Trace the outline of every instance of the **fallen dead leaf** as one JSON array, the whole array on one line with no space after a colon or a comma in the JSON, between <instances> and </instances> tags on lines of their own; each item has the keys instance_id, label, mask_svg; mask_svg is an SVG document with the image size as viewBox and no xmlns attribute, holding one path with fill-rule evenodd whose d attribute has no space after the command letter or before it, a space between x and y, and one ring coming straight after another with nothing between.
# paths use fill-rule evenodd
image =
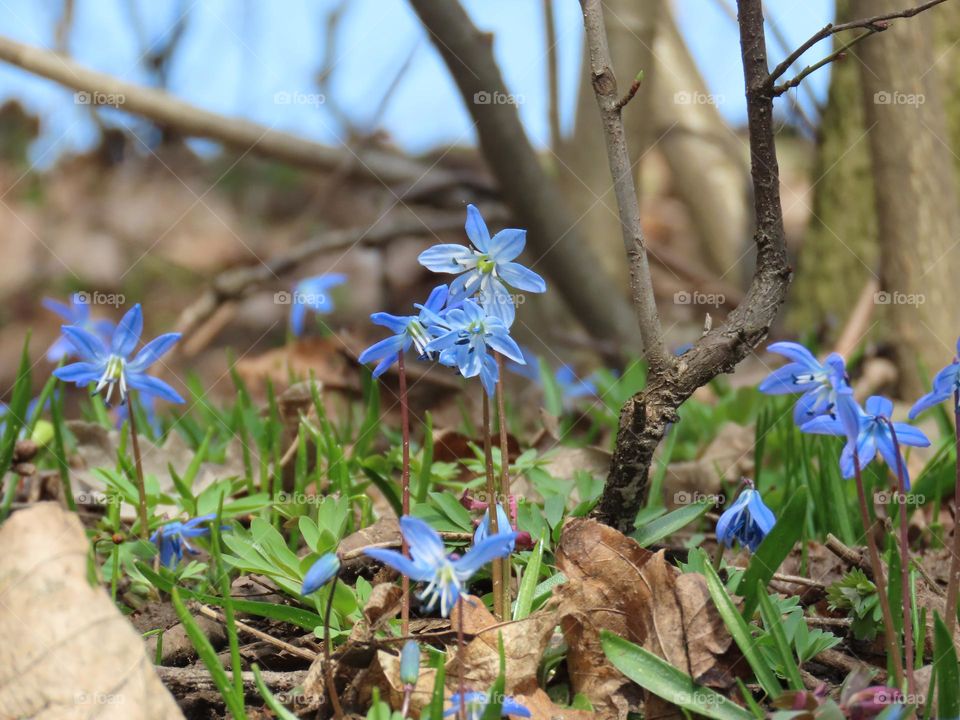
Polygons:
<instances>
[{"instance_id":1,"label":"fallen dead leaf","mask_svg":"<svg viewBox=\"0 0 960 720\"><path fill-rule=\"evenodd\" d=\"M60 718L155 719L184 720L177 704L156 675L138 633L99 587L92 587L86 578L89 544L79 519L52 503L42 503L14 514L0 529L0 601L4 609L0 621L0 707L5 717Z\"/></svg>"}]
</instances>

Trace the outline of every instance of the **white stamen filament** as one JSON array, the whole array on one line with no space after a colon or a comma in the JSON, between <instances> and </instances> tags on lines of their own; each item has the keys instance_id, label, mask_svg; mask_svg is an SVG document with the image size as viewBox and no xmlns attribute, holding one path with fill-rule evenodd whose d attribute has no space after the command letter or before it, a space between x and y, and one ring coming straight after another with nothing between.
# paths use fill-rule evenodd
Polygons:
<instances>
[{"instance_id":1,"label":"white stamen filament","mask_svg":"<svg viewBox=\"0 0 960 720\"><path fill-rule=\"evenodd\" d=\"M107 390L104 400L108 406L110 403L114 387L114 385L119 383L120 403L126 401L127 391L125 368L126 361L122 357L115 355L111 355L107 362L106 368L101 376L95 389L95 393L100 393L106 386Z\"/></svg>"}]
</instances>

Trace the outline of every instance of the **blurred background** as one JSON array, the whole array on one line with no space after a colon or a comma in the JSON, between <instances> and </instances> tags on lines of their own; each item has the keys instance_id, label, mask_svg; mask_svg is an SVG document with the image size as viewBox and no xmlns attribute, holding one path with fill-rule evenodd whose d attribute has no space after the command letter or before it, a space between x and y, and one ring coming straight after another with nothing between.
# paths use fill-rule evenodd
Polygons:
<instances>
[{"instance_id":1,"label":"blurred background","mask_svg":"<svg viewBox=\"0 0 960 720\"><path fill-rule=\"evenodd\" d=\"M404 313L436 282L415 260L418 253L435 242L461 242L465 203L477 203L494 231L507 225L531 228L525 263L546 276L551 293L526 299L514 335L554 366L622 366L639 348L628 301L627 268L593 93L585 70L582 19L576 0L460 0L467 21L424 28L446 3L396 0L305 0L287 3L163 0L6 0L0 4L0 301L0 381L9 388L24 334L31 327L38 362L61 322L38 301L88 292L94 314L116 319L133 302L143 303L149 335L176 328L187 334L172 365L197 374L214 390L235 359L248 379L287 378L291 366L314 370L329 383L352 383L344 369L377 334L365 317L374 310ZM875 376L871 389L915 394L926 369L939 367L953 354L957 323L952 299L960 226L955 175L960 124L960 80L956 77L960 16L953 1L859 44L776 101L784 207L796 278L774 334L803 338L824 350L859 351ZM680 350L739 303L750 280L753 217L739 44L733 0L605 0L605 15L621 92L642 69L642 86L625 111L629 147L639 185L656 289L670 347ZM769 0L767 44L774 63L827 23L902 8L885 0ZM278 294L304 278L326 272L345 273L350 280L334 292L335 310L298 343L286 346L289 307ZM502 158L483 132L492 126L536 155L538 187L510 187L508 178L525 176L523 152ZM461 33L496 66L439 52ZM529 207L544 186L551 191L562 232ZM852 38L842 34L803 55L789 78ZM767 371L761 358L745 363L750 376ZM510 132L509 114L518 115L522 132Z\"/></svg>"}]
</instances>

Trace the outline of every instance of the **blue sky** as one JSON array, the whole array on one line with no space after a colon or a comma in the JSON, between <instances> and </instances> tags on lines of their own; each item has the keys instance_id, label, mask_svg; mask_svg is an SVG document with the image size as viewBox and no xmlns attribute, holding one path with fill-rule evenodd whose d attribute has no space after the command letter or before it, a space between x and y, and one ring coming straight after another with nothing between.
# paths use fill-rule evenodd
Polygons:
<instances>
[{"instance_id":1,"label":"blue sky","mask_svg":"<svg viewBox=\"0 0 960 720\"><path fill-rule=\"evenodd\" d=\"M413 57L378 126L402 149L418 153L440 145L474 143L469 116L443 64L405 0L349 0L333 52L335 59L329 96L320 102L314 80L324 47L325 18L337 3L333 0L279 0L270 3L247 0L136 0L147 41L155 44L169 31L182 8L189 8L190 24L171 72L170 88L179 96L206 109L247 118L334 145L344 139L344 130L329 106L332 99L358 129L372 130L375 108L387 85L412 51ZM510 91L521 100L519 109L530 138L539 146L547 141L546 50L541 0L461 0L477 26L494 34L494 50ZM745 116L736 26L719 5L733 0L674 0L672 5L682 31L713 94L725 98L718 108L732 124L743 123ZM33 160L46 167L61 153L82 151L96 141L96 127L83 107L73 104L73 93L12 67L0 64L0 100L16 97L42 119L41 138L33 149ZM139 59L142 51L131 24L130 0L76 0L76 18L69 51L79 63L139 83L151 82ZM582 47L582 20L577 0L556 0L561 114L565 130L571 125ZM60 0L5 0L0 3L0 25L7 36L36 46L51 47ZM831 19L833 0L768 0L768 9L795 47ZM824 97L829 74L824 70L808 80L817 97ZM110 122L129 122L122 113L109 112ZM776 44L768 39L774 61L783 56ZM815 49L806 60L822 56Z\"/></svg>"}]
</instances>

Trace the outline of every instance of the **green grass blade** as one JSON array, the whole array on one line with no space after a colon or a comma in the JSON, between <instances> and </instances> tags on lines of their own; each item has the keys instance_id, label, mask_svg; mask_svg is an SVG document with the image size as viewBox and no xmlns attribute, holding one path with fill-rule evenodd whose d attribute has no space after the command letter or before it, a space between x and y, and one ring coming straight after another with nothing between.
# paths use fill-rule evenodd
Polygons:
<instances>
[{"instance_id":1,"label":"green grass blade","mask_svg":"<svg viewBox=\"0 0 960 720\"><path fill-rule=\"evenodd\" d=\"M544 541L540 539L532 552L523 575L514 607L513 616L514 621L521 620L529 616L532 609L541 567L544 550Z\"/></svg>"},{"instance_id":2,"label":"green grass blade","mask_svg":"<svg viewBox=\"0 0 960 720\"><path fill-rule=\"evenodd\" d=\"M601 644L607 658L622 673L648 691L690 712L717 720L753 720L752 714L709 688L696 684L691 677L658 656L606 630L601 630Z\"/></svg>"},{"instance_id":3,"label":"green grass blade","mask_svg":"<svg viewBox=\"0 0 960 720\"><path fill-rule=\"evenodd\" d=\"M177 589L173 588L171 599L175 610L187 634L211 676L212 680L223 697L227 708L235 720L246 720L244 701L242 694L238 697L234 688L219 660L216 652L212 645L184 604Z\"/></svg>"},{"instance_id":4,"label":"green grass blade","mask_svg":"<svg viewBox=\"0 0 960 720\"><path fill-rule=\"evenodd\" d=\"M956 650L945 623L937 613L935 618L934 639L934 671L937 677L937 716L943 718L955 718L960 716L960 672Z\"/></svg>"},{"instance_id":5,"label":"green grass blade","mask_svg":"<svg viewBox=\"0 0 960 720\"><path fill-rule=\"evenodd\" d=\"M758 581L757 594L761 614L765 625L768 631L772 636L784 666L789 686L794 690L804 690L803 680L789 642L781 624L782 620L768 594L762 581Z\"/></svg>"},{"instance_id":6,"label":"green grass blade","mask_svg":"<svg viewBox=\"0 0 960 720\"><path fill-rule=\"evenodd\" d=\"M274 713L279 720L299 720L296 716L284 707L268 688L262 678L259 668L257 664L253 664L252 669L254 674L256 686L267 707Z\"/></svg>"},{"instance_id":7,"label":"green grass blade","mask_svg":"<svg viewBox=\"0 0 960 720\"><path fill-rule=\"evenodd\" d=\"M670 512L652 521L637 529L631 536L643 547L648 547L679 530L703 516L713 507L713 502L705 498Z\"/></svg>"},{"instance_id":8,"label":"green grass blade","mask_svg":"<svg viewBox=\"0 0 960 720\"><path fill-rule=\"evenodd\" d=\"M758 682L770 698L777 698L783 690L772 670L762 657L754 641L749 627L737 609L716 572L711 565L705 564L703 571L706 577L708 589L715 605L728 629L754 673Z\"/></svg>"}]
</instances>

